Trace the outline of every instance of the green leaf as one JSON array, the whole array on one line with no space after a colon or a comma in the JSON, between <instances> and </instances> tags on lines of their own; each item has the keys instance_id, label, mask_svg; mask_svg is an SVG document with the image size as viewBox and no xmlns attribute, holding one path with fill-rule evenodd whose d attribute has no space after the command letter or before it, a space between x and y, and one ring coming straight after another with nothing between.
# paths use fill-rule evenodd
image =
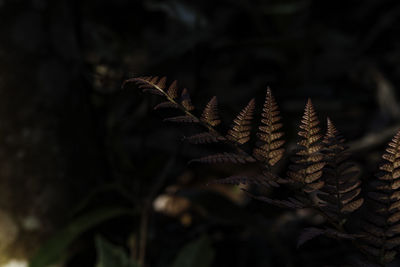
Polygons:
<instances>
[{"instance_id":1,"label":"green leaf","mask_svg":"<svg viewBox=\"0 0 400 267\"><path fill-rule=\"evenodd\" d=\"M128 215L132 214L132 210L130 209L118 207L107 207L101 209L95 210L87 213L77 218L71 222L42 245L35 254L30 261L30 267L44 267L56 263L61 260L64 255L65 257L69 245L79 237L83 233L101 223L110 219L124 215Z\"/></svg>"},{"instance_id":2,"label":"green leaf","mask_svg":"<svg viewBox=\"0 0 400 267\"><path fill-rule=\"evenodd\" d=\"M106 240L99 236L95 238L96 240L97 262L96 267L139 267L140 265L132 260L128 256L122 248L114 245L110 243Z\"/></svg>"},{"instance_id":3,"label":"green leaf","mask_svg":"<svg viewBox=\"0 0 400 267\"><path fill-rule=\"evenodd\" d=\"M215 252L211 245L210 239L206 236L203 236L185 245L180 251L171 267L206 267L211 266L215 255Z\"/></svg>"}]
</instances>

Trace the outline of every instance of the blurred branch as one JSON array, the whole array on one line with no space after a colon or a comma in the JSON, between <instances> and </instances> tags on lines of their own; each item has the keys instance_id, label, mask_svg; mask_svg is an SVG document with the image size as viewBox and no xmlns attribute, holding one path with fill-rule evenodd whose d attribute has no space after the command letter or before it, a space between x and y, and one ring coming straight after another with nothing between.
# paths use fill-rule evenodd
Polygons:
<instances>
[{"instance_id":1,"label":"blurred branch","mask_svg":"<svg viewBox=\"0 0 400 267\"><path fill-rule=\"evenodd\" d=\"M384 14L380 20L377 20L377 22L371 29L364 39L361 43L362 45L359 50L361 53L364 52L370 48L379 38L382 33L383 32L397 21L400 13L400 6L393 8L388 12Z\"/></svg>"},{"instance_id":2,"label":"blurred branch","mask_svg":"<svg viewBox=\"0 0 400 267\"><path fill-rule=\"evenodd\" d=\"M161 171L159 175L155 180L153 184L147 198L145 200L142 212L140 226L139 245L138 262L141 267L145 267L145 262L147 241L148 223L153 201L157 194L163 186L168 176L166 175L174 168L176 156L172 156L164 167Z\"/></svg>"},{"instance_id":3,"label":"blurred branch","mask_svg":"<svg viewBox=\"0 0 400 267\"><path fill-rule=\"evenodd\" d=\"M364 150L381 145L388 141L400 128L400 124L398 124L391 127L389 127L379 132L376 132L370 133L366 135L360 139L349 143L349 150L353 152L356 151L360 151Z\"/></svg>"},{"instance_id":4,"label":"blurred branch","mask_svg":"<svg viewBox=\"0 0 400 267\"><path fill-rule=\"evenodd\" d=\"M370 74L376 85L377 98L380 109L383 115L385 115L395 119L400 119L400 108L396 100L395 87L385 76L382 72L375 67L371 66L369 69Z\"/></svg>"}]
</instances>

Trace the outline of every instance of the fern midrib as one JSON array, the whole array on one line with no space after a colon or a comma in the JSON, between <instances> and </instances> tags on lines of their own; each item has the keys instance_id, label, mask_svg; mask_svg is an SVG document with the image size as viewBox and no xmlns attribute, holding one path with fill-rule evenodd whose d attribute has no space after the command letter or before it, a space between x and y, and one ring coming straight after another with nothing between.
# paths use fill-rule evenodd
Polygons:
<instances>
[{"instance_id":1,"label":"fern midrib","mask_svg":"<svg viewBox=\"0 0 400 267\"><path fill-rule=\"evenodd\" d=\"M310 116L311 112L311 110L308 110L307 127L306 147L307 151L307 168L312 165L311 161L312 162L311 158L313 153L310 151L311 141L310 141L312 136L311 132L312 128L312 117ZM307 184L305 180L306 180L307 175L306 170L306 168L304 169L303 184Z\"/></svg>"},{"instance_id":2,"label":"fern midrib","mask_svg":"<svg viewBox=\"0 0 400 267\"><path fill-rule=\"evenodd\" d=\"M269 122L270 122L268 126L269 132L269 134L267 136L267 142L268 146L267 149L268 161L267 165L269 169L270 167L269 160L271 160L269 154L271 151L270 146L271 148L272 139L271 141L271 136L273 132L273 117L271 113L272 112L267 112L269 113L266 113L268 117L267 118ZM269 107L269 110L272 110L271 104Z\"/></svg>"},{"instance_id":3,"label":"fern midrib","mask_svg":"<svg viewBox=\"0 0 400 267\"><path fill-rule=\"evenodd\" d=\"M341 211L343 207L341 200L340 185L339 181L340 175L338 172L338 168L339 166L336 161L339 156L343 151L343 150L333 156L332 163L332 169L334 170L336 190L336 202L338 210L337 219L338 220L340 225L343 225L344 222L342 222L343 215Z\"/></svg>"}]
</instances>

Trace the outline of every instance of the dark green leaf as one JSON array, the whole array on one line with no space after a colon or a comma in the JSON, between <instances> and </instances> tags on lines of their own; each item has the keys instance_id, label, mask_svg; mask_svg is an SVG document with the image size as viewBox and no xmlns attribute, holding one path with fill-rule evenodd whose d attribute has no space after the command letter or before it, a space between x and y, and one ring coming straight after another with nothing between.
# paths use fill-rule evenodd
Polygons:
<instances>
[{"instance_id":1,"label":"dark green leaf","mask_svg":"<svg viewBox=\"0 0 400 267\"><path fill-rule=\"evenodd\" d=\"M100 237L96 237L96 242L97 262L96 267L139 267L139 264L130 259L126 253L123 248L117 246L110 243L106 240Z\"/></svg>"},{"instance_id":2,"label":"dark green leaf","mask_svg":"<svg viewBox=\"0 0 400 267\"><path fill-rule=\"evenodd\" d=\"M211 245L211 243L207 236L203 236L185 245L181 250L177 256L171 267L206 267L211 266L212 262L214 258L215 252Z\"/></svg>"},{"instance_id":3,"label":"dark green leaf","mask_svg":"<svg viewBox=\"0 0 400 267\"><path fill-rule=\"evenodd\" d=\"M119 207L108 207L89 212L77 218L71 222L64 228L57 233L40 247L36 253L35 253L30 262L30 267L44 267L58 262L65 255L70 244L77 239L80 235L96 225L108 220L119 216L132 214L132 210Z\"/></svg>"}]
</instances>

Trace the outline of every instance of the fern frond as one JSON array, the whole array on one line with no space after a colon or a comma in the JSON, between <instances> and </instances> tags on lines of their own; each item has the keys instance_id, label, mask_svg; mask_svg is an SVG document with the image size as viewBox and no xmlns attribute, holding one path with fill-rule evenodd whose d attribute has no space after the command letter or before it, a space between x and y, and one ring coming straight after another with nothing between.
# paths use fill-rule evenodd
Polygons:
<instances>
[{"instance_id":1,"label":"fern frond","mask_svg":"<svg viewBox=\"0 0 400 267\"><path fill-rule=\"evenodd\" d=\"M360 197L361 187L361 182L359 179L359 169L348 161L349 154L345 145L345 140L340 134L332 122L328 117L327 122L327 131L322 143L325 145L325 158L326 164L323 170L324 174L323 179L325 183L318 196L322 200L324 201L322 208L325 213L341 225L345 222L346 214L351 213L360 208L364 201L364 198Z\"/></svg>"},{"instance_id":2,"label":"fern frond","mask_svg":"<svg viewBox=\"0 0 400 267\"><path fill-rule=\"evenodd\" d=\"M201 118L202 121L212 126L216 126L220 124L221 122L218 115L217 98L216 96L215 96L211 98L211 99L207 104L203 111Z\"/></svg>"},{"instance_id":3,"label":"fern frond","mask_svg":"<svg viewBox=\"0 0 400 267\"><path fill-rule=\"evenodd\" d=\"M156 105L153 109L156 110L166 108L172 108L176 109L179 108L177 104L175 103L170 102L166 101L164 102L162 102Z\"/></svg>"},{"instance_id":4,"label":"fern frond","mask_svg":"<svg viewBox=\"0 0 400 267\"><path fill-rule=\"evenodd\" d=\"M167 91L168 96L172 99L176 99L178 96L178 89L177 82L176 80L172 82ZM165 81L163 83L165 86Z\"/></svg>"},{"instance_id":5,"label":"fern frond","mask_svg":"<svg viewBox=\"0 0 400 267\"><path fill-rule=\"evenodd\" d=\"M220 141L222 141L220 136L218 136L213 133L208 132L205 132L197 134L187 137L183 138L186 140L190 143L195 144L204 144L217 143Z\"/></svg>"},{"instance_id":6,"label":"fern frond","mask_svg":"<svg viewBox=\"0 0 400 267\"><path fill-rule=\"evenodd\" d=\"M267 92L261 116L261 125L259 126L257 136L260 144L254 149L253 154L257 159L267 163L270 167L274 165L283 157L285 150L282 146L286 142L280 138L285 134L278 130L282 128L281 117L279 116L280 112L277 104L271 92L270 88L267 88Z\"/></svg>"},{"instance_id":7,"label":"fern frond","mask_svg":"<svg viewBox=\"0 0 400 267\"><path fill-rule=\"evenodd\" d=\"M200 121L195 117L187 115L180 115L182 116L177 116L164 119L165 122L169 122L186 123L196 123Z\"/></svg>"},{"instance_id":8,"label":"fern frond","mask_svg":"<svg viewBox=\"0 0 400 267\"><path fill-rule=\"evenodd\" d=\"M152 77L154 76L145 76L141 77L137 77L125 80L122 85L124 88L126 84L132 82L136 83L140 89L144 92L150 93L152 94L164 96L165 94L164 90L165 86L166 78L164 77L160 79L159 78L158 76Z\"/></svg>"},{"instance_id":9,"label":"fern frond","mask_svg":"<svg viewBox=\"0 0 400 267\"><path fill-rule=\"evenodd\" d=\"M268 177L263 175L235 175L225 178L216 180L214 183L220 184L241 185L239 184L250 185L263 186L268 188L271 187L279 187L278 183L272 179L268 179Z\"/></svg>"},{"instance_id":10,"label":"fern frond","mask_svg":"<svg viewBox=\"0 0 400 267\"><path fill-rule=\"evenodd\" d=\"M365 220L361 225L364 231L363 241L365 243L363 248L374 256L377 257L380 263L385 264L391 262L395 257L400 247L400 159L400 131L398 131L386 149L386 153L382 155L383 162L380 167L381 172L376 175L376 181L370 185L374 188L368 193L369 199L368 203L370 208Z\"/></svg>"},{"instance_id":11,"label":"fern frond","mask_svg":"<svg viewBox=\"0 0 400 267\"><path fill-rule=\"evenodd\" d=\"M221 122L218 116L217 105L217 98L213 97L206 106L201 117L199 118L191 112L196 108L192 104L190 96L186 87L182 90L180 98L178 98L178 89L176 80L166 90L166 78L164 77L160 79L159 77L143 76L129 79L125 81L122 86L129 82L134 82L139 85L139 87L149 91L149 92L161 95L165 97L167 101L163 102L155 107L155 109L166 108L176 108L182 111L184 115L164 119L164 121L183 123L197 123L208 130L208 134L205 133L187 138L191 141L195 143L222 142L234 149L238 154L235 158L234 153L228 153L220 154L219 158L215 155L209 157L208 161L222 161L241 162L244 157L248 163L256 161L252 156L237 146L238 145L219 133L214 127L218 125ZM252 100L246 108L240 113L235 121L236 124L239 124L235 128L234 134L238 134L238 138L241 137L240 134L246 135L248 133L236 133L236 129L242 129L239 127L249 127L250 121L254 108L254 100ZM242 142L244 137L244 136L237 142ZM206 161L206 156L202 161ZM228 160L223 158L228 158Z\"/></svg>"},{"instance_id":12,"label":"fern frond","mask_svg":"<svg viewBox=\"0 0 400 267\"><path fill-rule=\"evenodd\" d=\"M160 89L164 90L166 87L166 83L167 79L165 76L163 77L157 81L157 85Z\"/></svg>"},{"instance_id":13,"label":"fern frond","mask_svg":"<svg viewBox=\"0 0 400 267\"><path fill-rule=\"evenodd\" d=\"M163 91L165 88L165 84L166 80L163 76L160 80L158 76L144 76L142 77L137 77L126 80L123 84L124 87L126 83L130 82L134 82L139 85L139 88L152 88L163 92Z\"/></svg>"},{"instance_id":14,"label":"fern frond","mask_svg":"<svg viewBox=\"0 0 400 267\"><path fill-rule=\"evenodd\" d=\"M278 207L283 208L287 208L296 210L298 209L302 209L306 207L303 203L298 200L294 198L290 198L290 197L286 200L272 199L267 197L261 196L256 196L249 193L248 194L253 198L259 200Z\"/></svg>"},{"instance_id":15,"label":"fern frond","mask_svg":"<svg viewBox=\"0 0 400 267\"><path fill-rule=\"evenodd\" d=\"M182 91L181 96L181 103L185 110L190 111L194 110L195 108L192 104L190 96L187 89L185 87Z\"/></svg>"},{"instance_id":16,"label":"fern frond","mask_svg":"<svg viewBox=\"0 0 400 267\"><path fill-rule=\"evenodd\" d=\"M321 153L322 147L320 140L322 136L318 133L320 132L319 123L317 116L312 103L310 99L308 99L303 116L301 121L300 130L298 134L302 139L297 143L300 147L296 153L296 157L292 157L293 164L289 166L290 171L288 173L289 178L295 182L299 183L304 191L309 193L319 189L325 184L321 179L322 175L322 170L325 164L323 160L323 154Z\"/></svg>"},{"instance_id":17,"label":"fern frond","mask_svg":"<svg viewBox=\"0 0 400 267\"><path fill-rule=\"evenodd\" d=\"M323 229L312 227L308 228L305 228L300 235L298 241L297 247L299 247L305 243L306 242L318 236L323 235L327 236L332 238L341 240L342 239L354 240L356 236L345 233L338 231L335 229L331 228Z\"/></svg>"},{"instance_id":18,"label":"fern frond","mask_svg":"<svg viewBox=\"0 0 400 267\"><path fill-rule=\"evenodd\" d=\"M139 85L137 86L143 89L143 92L148 92L154 94L160 95L166 97L168 101L164 102L156 106L155 109L167 107L179 107L177 102L174 100L178 98L178 88L176 80L172 82L165 92L166 86L166 82L167 78L165 77L159 78L158 76L152 77L154 76L144 76L142 77L137 77L125 80L122 86L123 87L130 82L134 82ZM186 88L183 89L181 94L180 103L184 109L184 110L189 111L193 110L194 106L192 105L190 97L188 92ZM168 105L167 102L171 102Z\"/></svg>"},{"instance_id":19,"label":"fern frond","mask_svg":"<svg viewBox=\"0 0 400 267\"><path fill-rule=\"evenodd\" d=\"M226 163L243 164L256 162L260 168L260 174L234 175L214 182L224 184L246 184L261 187L277 187L283 184L292 184L302 192L283 200L253 195L245 189L241 189L254 198L281 207L295 209L310 208L325 217L334 228L318 229L308 229L300 239L300 243L318 235L323 234L338 239L349 239L364 252L376 258L380 264L391 262L400 250L400 130L393 138L382 157L383 163L380 167L381 171L370 185L371 190L367 193L368 215L358 225L361 229L361 235L354 235L343 226L350 214L360 209L364 202L361 192L361 182L359 178L359 170L349 160L349 156L345 141L329 118L327 122L327 131L323 139L320 133L319 122L310 98L307 102L300 125L298 146L287 173L289 179L283 179L272 173L271 169L284 155L284 144L281 119L278 105L268 87L260 122L257 132L257 140L255 147L251 147L252 155L246 152L241 145L247 143L250 139L255 103L253 98L233 121L233 125L224 136L216 128L221 122L218 115L217 98L213 97L206 105L200 116L196 114L187 89L183 89L180 96L176 80L167 86L165 78L147 76L133 78L125 81L123 86L128 82L135 82L143 91L163 96L165 101L157 105L154 109L175 108L182 112L181 116L164 119L164 121L197 123L205 131L186 138L190 142L196 144L221 143L230 149L224 152L195 159L189 162L210 163Z\"/></svg>"},{"instance_id":20,"label":"fern frond","mask_svg":"<svg viewBox=\"0 0 400 267\"><path fill-rule=\"evenodd\" d=\"M156 95L158 95L163 96L164 94L160 91L155 89L149 88L145 88L142 90L142 92L149 93ZM138 86L140 87L138 88L143 88L143 87Z\"/></svg>"},{"instance_id":21,"label":"fern frond","mask_svg":"<svg viewBox=\"0 0 400 267\"><path fill-rule=\"evenodd\" d=\"M228 139L239 144L244 144L250 140L251 120L253 119L253 115L255 107L255 100L251 99L249 103L247 105L238 115L234 120L234 124L230 130L228 131L227 138Z\"/></svg>"},{"instance_id":22,"label":"fern frond","mask_svg":"<svg viewBox=\"0 0 400 267\"><path fill-rule=\"evenodd\" d=\"M225 152L224 153L220 153L203 157L196 159L191 160L189 163L196 162L212 164L219 163L227 163L242 164L254 162L254 158L250 157L247 155L240 155L235 153L231 153Z\"/></svg>"}]
</instances>

